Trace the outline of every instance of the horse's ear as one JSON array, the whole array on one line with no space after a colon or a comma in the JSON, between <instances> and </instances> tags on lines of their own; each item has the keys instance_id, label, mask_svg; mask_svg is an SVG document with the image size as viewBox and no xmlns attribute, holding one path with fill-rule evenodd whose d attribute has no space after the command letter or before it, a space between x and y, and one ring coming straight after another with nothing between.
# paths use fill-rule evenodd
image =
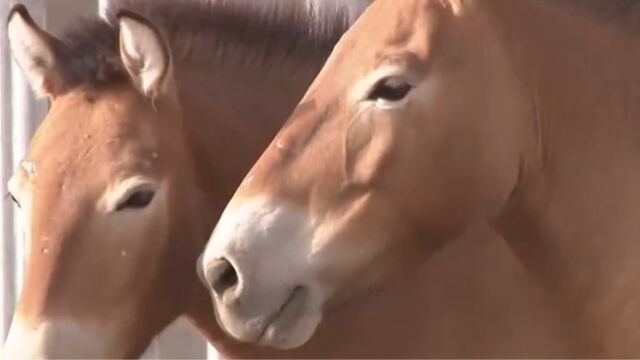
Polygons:
<instances>
[{"instance_id":1,"label":"horse's ear","mask_svg":"<svg viewBox=\"0 0 640 360\"><path fill-rule=\"evenodd\" d=\"M146 96L153 97L164 94L168 91L172 81L171 57L168 45L165 39L153 25L142 17L127 11L118 14L120 29L120 55L123 63L137 88Z\"/></svg>"},{"instance_id":2,"label":"horse's ear","mask_svg":"<svg viewBox=\"0 0 640 360\"><path fill-rule=\"evenodd\" d=\"M38 96L46 95L51 96L59 95L64 89L64 79L57 56L59 50L62 45L60 41L53 36L36 25L24 5L18 4L13 7L8 18L8 35L11 51L16 61L22 70L29 83Z\"/></svg>"}]
</instances>

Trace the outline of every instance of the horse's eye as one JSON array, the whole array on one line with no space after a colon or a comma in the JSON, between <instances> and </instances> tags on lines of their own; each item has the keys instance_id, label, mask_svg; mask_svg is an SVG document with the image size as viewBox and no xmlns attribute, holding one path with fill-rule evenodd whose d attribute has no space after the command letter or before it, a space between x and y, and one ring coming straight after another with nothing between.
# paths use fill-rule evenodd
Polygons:
<instances>
[{"instance_id":1,"label":"horse's eye","mask_svg":"<svg viewBox=\"0 0 640 360\"><path fill-rule=\"evenodd\" d=\"M378 81L372 89L366 100L375 101L381 100L389 102L398 102L405 98L413 88L413 86L399 76L389 76L391 77L386 77Z\"/></svg>"},{"instance_id":2,"label":"horse's eye","mask_svg":"<svg viewBox=\"0 0 640 360\"><path fill-rule=\"evenodd\" d=\"M139 209L144 208L150 204L155 194L154 190L148 189L142 189L144 190L139 190L133 193L116 207L116 211L119 211L127 209Z\"/></svg>"},{"instance_id":3,"label":"horse's eye","mask_svg":"<svg viewBox=\"0 0 640 360\"><path fill-rule=\"evenodd\" d=\"M6 194L11 198L11 199L14 204L19 208L21 208L20 202L17 199L13 194L9 192L9 193Z\"/></svg>"}]
</instances>

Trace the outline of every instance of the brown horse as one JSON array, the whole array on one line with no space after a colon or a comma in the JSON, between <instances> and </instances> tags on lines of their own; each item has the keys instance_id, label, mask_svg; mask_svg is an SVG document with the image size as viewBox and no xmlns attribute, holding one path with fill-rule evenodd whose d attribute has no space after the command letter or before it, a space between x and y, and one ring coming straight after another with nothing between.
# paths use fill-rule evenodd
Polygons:
<instances>
[{"instance_id":1,"label":"brown horse","mask_svg":"<svg viewBox=\"0 0 640 360\"><path fill-rule=\"evenodd\" d=\"M423 262L448 241L475 223L488 223L505 237L512 250L539 282L573 311L580 330L590 338L591 356L640 356L640 264L640 220L640 88L636 76L640 62L640 37L625 26L613 24L581 7L562 6L539 0L377 0L343 37L288 122L249 173L224 212L206 248L203 270L212 290L221 324L238 339L279 347L300 345L310 338L325 312L389 279L390 273L415 271L414 264ZM628 2L607 2L615 7Z\"/></svg>"},{"instance_id":2,"label":"brown horse","mask_svg":"<svg viewBox=\"0 0 640 360\"><path fill-rule=\"evenodd\" d=\"M217 326L208 294L196 278L195 263L220 213L241 179L290 113L348 23L341 9L309 8L280 1L243 1L208 3L148 0L133 2L120 1L110 10L112 22L90 21L79 25L58 40L35 25L23 7L14 8L9 24L12 52L36 91L51 98L51 109L33 139L27 156L10 183L11 192L27 218L30 249L26 279L5 351L6 359L33 357L136 357L156 334L181 314L191 319L223 355L230 357L321 357L536 356L572 356L577 345L565 320L489 230L481 228L440 256L436 262L364 302L335 312L310 343L293 351L276 351L236 342ZM114 15L126 8L151 19L157 26L130 11Z\"/></svg>"}]
</instances>

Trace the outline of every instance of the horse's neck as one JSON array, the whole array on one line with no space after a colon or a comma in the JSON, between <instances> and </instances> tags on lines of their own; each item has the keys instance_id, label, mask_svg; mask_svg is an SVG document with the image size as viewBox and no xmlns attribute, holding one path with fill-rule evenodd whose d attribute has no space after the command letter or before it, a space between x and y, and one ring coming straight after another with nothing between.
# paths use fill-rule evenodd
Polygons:
<instances>
[{"instance_id":1,"label":"horse's neck","mask_svg":"<svg viewBox=\"0 0 640 360\"><path fill-rule=\"evenodd\" d=\"M185 114L186 124L197 165L198 176L204 189L215 202L215 206L222 209L228 200L223 194L230 197L246 173L271 140L299 99L313 76L314 67L309 65L309 73L300 75L294 78L285 74L266 74L257 69L237 69L219 68L212 72L193 70L183 70L179 76L182 103Z\"/></svg>"},{"instance_id":2,"label":"horse's neck","mask_svg":"<svg viewBox=\"0 0 640 360\"><path fill-rule=\"evenodd\" d=\"M640 286L636 285L640 270L636 257L640 250L640 224L636 212L640 204L640 85L640 37L634 38L621 29L603 25L592 19L580 17L537 0L518 1L500 0L493 2L496 23L503 26L502 37L531 101L531 117L535 130L531 135L535 149L526 155L521 181L503 217L498 222L504 235L532 273L551 290L563 295L598 332L605 348L615 347L617 354L640 350L640 336L631 330L640 319Z\"/></svg>"},{"instance_id":3,"label":"horse's neck","mask_svg":"<svg viewBox=\"0 0 640 360\"><path fill-rule=\"evenodd\" d=\"M322 63L318 62L296 73L281 74L269 73L255 69L242 69L212 68L216 71L193 69L176 69L185 121L184 125L194 158L197 177L196 181L205 198L196 216L201 217L204 234L202 238L202 248L227 202L250 168L270 142L313 78ZM210 298L201 285L192 294L190 308L186 314L216 348L221 353L236 356L254 357L266 355L267 349L259 349L234 341L221 330L215 319Z\"/></svg>"}]
</instances>

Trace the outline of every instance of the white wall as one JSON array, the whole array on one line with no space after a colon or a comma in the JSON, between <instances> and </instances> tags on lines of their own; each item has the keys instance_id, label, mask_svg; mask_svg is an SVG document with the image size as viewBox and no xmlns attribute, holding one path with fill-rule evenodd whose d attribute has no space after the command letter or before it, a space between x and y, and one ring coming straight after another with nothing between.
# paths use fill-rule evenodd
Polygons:
<instances>
[{"instance_id":1,"label":"white wall","mask_svg":"<svg viewBox=\"0 0 640 360\"><path fill-rule=\"evenodd\" d=\"M3 196L0 211L0 231L2 247L0 248L1 282L0 292L1 314L0 333L3 339L6 337L16 299L23 277L24 244L23 229L19 215L10 200L4 196L7 192L6 183L12 174L15 167L23 157L29 140L37 124L47 110L47 103L41 100L35 100L17 65L12 61L9 51L5 24L0 25L0 137L1 141L0 172L0 191ZM34 19L40 23L45 24L46 20L44 3L38 0L23 1L29 8ZM13 1L0 0L0 19L5 19Z\"/></svg>"}]
</instances>

